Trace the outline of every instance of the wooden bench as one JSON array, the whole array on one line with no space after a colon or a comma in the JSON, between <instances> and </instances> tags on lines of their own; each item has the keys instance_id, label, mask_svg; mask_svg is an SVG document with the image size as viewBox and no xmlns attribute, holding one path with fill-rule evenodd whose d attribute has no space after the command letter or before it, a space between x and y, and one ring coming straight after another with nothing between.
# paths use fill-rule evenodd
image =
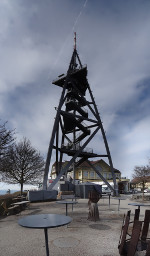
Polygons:
<instances>
[{"instance_id":1,"label":"wooden bench","mask_svg":"<svg viewBox=\"0 0 150 256\"><path fill-rule=\"evenodd\" d=\"M119 254L122 256L134 256L137 250L138 243L142 226L142 221L138 221L138 219L134 224L132 231L131 237L128 240L127 238L128 234L128 230L130 218L128 215L125 218L125 220L123 228L122 236L119 243L118 247L119 251Z\"/></svg>"},{"instance_id":2,"label":"wooden bench","mask_svg":"<svg viewBox=\"0 0 150 256\"><path fill-rule=\"evenodd\" d=\"M67 199L76 199L75 195L63 195L62 193L61 198L62 200Z\"/></svg>"},{"instance_id":3,"label":"wooden bench","mask_svg":"<svg viewBox=\"0 0 150 256\"><path fill-rule=\"evenodd\" d=\"M60 191L57 196L58 201L59 200L63 199L61 200L69 199L73 199L71 200L76 199L75 192L73 191Z\"/></svg>"},{"instance_id":4,"label":"wooden bench","mask_svg":"<svg viewBox=\"0 0 150 256\"><path fill-rule=\"evenodd\" d=\"M150 210L145 210L145 214L144 221L139 221L139 216L140 210L138 209L135 210L134 221L130 221L130 214L128 210L128 212L125 218L124 218L122 227L121 234L118 247L119 251L119 254L125 256L134 256L136 251L145 251L146 249L146 254L143 255L148 256L150 255L150 239L147 237L148 235L150 220ZM132 224L131 229L130 229L129 225Z\"/></svg>"},{"instance_id":5,"label":"wooden bench","mask_svg":"<svg viewBox=\"0 0 150 256\"><path fill-rule=\"evenodd\" d=\"M15 205L7 208L8 210L8 211L7 215L11 214L15 214L20 212L20 207L17 205Z\"/></svg>"},{"instance_id":6,"label":"wooden bench","mask_svg":"<svg viewBox=\"0 0 150 256\"><path fill-rule=\"evenodd\" d=\"M12 207L15 206L19 207L21 212L23 210L27 207L28 207L28 206L30 203L30 201L20 201L22 202L17 202L12 204Z\"/></svg>"},{"instance_id":7,"label":"wooden bench","mask_svg":"<svg viewBox=\"0 0 150 256\"><path fill-rule=\"evenodd\" d=\"M61 198L62 200L71 199L73 200L71 201L75 200L76 202L76 198L75 195L70 195L72 194L68 195L63 195L62 193ZM73 203L72 205L72 212L73 210Z\"/></svg>"},{"instance_id":8,"label":"wooden bench","mask_svg":"<svg viewBox=\"0 0 150 256\"><path fill-rule=\"evenodd\" d=\"M4 210L3 215L15 214L19 212L20 211L20 207L16 205L17 206L13 206L7 207L6 205L6 201L4 201L1 203L1 207L2 206Z\"/></svg>"}]
</instances>

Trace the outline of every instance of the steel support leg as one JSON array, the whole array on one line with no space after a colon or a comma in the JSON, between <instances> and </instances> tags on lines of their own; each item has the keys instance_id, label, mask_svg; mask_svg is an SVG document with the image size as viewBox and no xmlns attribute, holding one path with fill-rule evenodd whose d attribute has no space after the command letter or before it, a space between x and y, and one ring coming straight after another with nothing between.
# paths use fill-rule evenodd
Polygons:
<instances>
[{"instance_id":1,"label":"steel support leg","mask_svg":"<svg viewBox=\"0 0 150 256\"><path fill-rule=\"evenodd\" d=\"M46 256L49 256L49 252L48 241L48 237L47 228L44 228L45 238L46 254Z\"/></svg>"},{"instance_id":2,"label":"steel support leg","mask_svg":"<svg viewBox=\"0 0 150 256\"><path fill-rule=\"evenodd\" d=\"M68 204L66 202L66 217L68 214Z\"/></svg>"}]
</instances>

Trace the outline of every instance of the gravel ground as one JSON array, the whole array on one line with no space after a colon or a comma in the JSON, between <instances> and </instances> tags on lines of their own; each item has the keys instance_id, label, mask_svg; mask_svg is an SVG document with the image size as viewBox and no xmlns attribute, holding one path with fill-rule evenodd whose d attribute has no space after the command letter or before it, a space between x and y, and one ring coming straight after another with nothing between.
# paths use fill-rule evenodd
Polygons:
<instances>
[{"instance_id":1,"label":"gravel ground","mask_svg":"<svg viewBox=\"0 0 150 256\"><path fill-rule=\"evenodd\" d=\"M60 227L58 228L48 229L48 238L50 255L58 256L62 255L69 256L81 255L90 256L118 256L118 245L124 212L125 213L131 208L131 220L133 218L135 207L133 206L129 206L128 203L131 202L130 195L126 199L125 195L126 200L120 200L120 209L118 212L118 200L111 198L111 203L109 208L108 200L107 198L101 199L98 203L98 205L100 220L95 222L87 220L88 214L88 199L79 199L78 204L74 205L73 212L70 204L68 207L68 215L74 220L67 226ZM20 213L20 214L8 216L4 218L0 218L0 256L7 256L37 256L46 255L44 231L40 229L36 229L24 228L18 225L18 220L24 216L38 214L46 213L46 214L50 213L65 214L65 205L61 205L54 202L30 203L30 207ZM141 207L141 211L140 215L141 221L144 217L145 209L150 209L150 205L146 207ZM136 255L142 255L141 253Z\"/></svg>"}]
</instances>

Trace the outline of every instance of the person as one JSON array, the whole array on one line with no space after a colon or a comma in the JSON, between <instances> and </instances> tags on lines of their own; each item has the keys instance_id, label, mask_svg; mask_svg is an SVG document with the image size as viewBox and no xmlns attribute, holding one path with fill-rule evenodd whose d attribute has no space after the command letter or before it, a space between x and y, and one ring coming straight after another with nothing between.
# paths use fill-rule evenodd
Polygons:
<instances>
[{"instance_id":1,"label":"person","mask_svg":"<svg viewBox=\"0 0 150 256\"><path fill-rule=\"evenodd\" d=\"M7 191L7 194L10 194L11 192L9 188Z\"/></svg>"}]
</instances>

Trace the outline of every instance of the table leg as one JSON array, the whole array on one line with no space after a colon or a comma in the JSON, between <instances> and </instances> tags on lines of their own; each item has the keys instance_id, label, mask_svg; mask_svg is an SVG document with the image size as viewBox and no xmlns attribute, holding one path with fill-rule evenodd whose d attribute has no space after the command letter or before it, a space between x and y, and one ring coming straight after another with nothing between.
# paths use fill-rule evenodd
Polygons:
<instances>
[{"instance_id":1,"label":"table leg","mask_svg":"<svg viewBox=\"0 0 150 256\"><path fill-rule=\"evenodd\" d=\"M48 237L47 228L44 228L45 238L46 252L46 256L49 256L49 252L48 241Z\"/></svg>"},{"instance_id":2,"label":"table leg","mask_svg":"<svg viewBox=\"0 0 150 256\"><path fill-rule=\"evenodd\" d=\"M109 209L110 207L110 193L109 195Z\"/></svg>"},{"instance_id":3,"label":"table leg","mask_svg":"<svg viewBox=\"0 0 150 256\"><path fill-rule=\"evenodd\" d=\"M119 212L120 204L120 200L119 198L118 206L118 210Z\"/></svg>"},{"instance_id":4,"label":"table leg","mask_svg":"<svg viewBox=\"0 0 150 256\"><path fill-rule=\"evenodd\" d=\"M68 214L67 206L68 206L66 202L66 217Z\"/></svg>"}]
</instances>

